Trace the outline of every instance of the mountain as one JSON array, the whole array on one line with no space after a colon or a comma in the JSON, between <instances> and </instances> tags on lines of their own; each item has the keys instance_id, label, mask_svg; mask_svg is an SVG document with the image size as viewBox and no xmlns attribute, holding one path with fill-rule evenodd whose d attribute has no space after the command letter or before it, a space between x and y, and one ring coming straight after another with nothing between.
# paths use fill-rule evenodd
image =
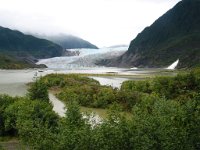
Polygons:
<instances>
[{"instance_id":1,"label":"mountain","mask_svg":"<svg viewBox=\"0 0 200 150\"><path fill-rule=\"evenodd\" d=\"M18 66L17 68L23 68L23 66L28 66L26 67L35 66L33 67L37 66L33 63L37 61L37 59L54 57L63 55L64 51L62 47L50 41L44 39L40 39L30 35L26 35L21 32L2 27L0 27L0 54L2 65L1 63L0 68L15 68L14 66ZM3 67L2 64L6 64ZM7 65L11 67L6 67ZM14 65L14 64L18 64L19 65Z\"/></svg>"},{"instance_id":2,"label":"mountain","mask_svg":"<svg viewBox=\"0 0 200 150\"><path fill-rule=\"evenodd\" d=\"M6 28L0 27L0 52L11 54L19 57L28 56L32 56L36 58L46 58L60 56L63 54L63 48L60 46L50 41L44 39L40 39L30 35L26 35L21 32L13 30Z\"/></svg>"},{"instance_id":3,"label":"mountain","mask_svg":"<svg viewBox=\"0 0 200 150\"><path fill-rule=\"evenodd\" d=\"M87 41L75 36L71 35L64 34L61 34L53 36L42 35L38 35L38 37L42 37L43 38L51 41L61 46L65 49L70 49L81 48L85 48L98 49L98 47L94 45Z\"/></svg>"},{"instance_id":4,"label":"mountain","mask_svg":"<svg viewBox=\"0 0 200 150\"><path fill-rule=\"evenodd\" d=\"M140 33L137 36L130 44L129 48L127 52L121 56L113 60L107 60L107 65L112 66L119 66L128 67L132 66L139 67L162 67L167 66L179 58L180 62L178 68L188 68L193 67L200 66L200 0L181 0L177 5L155 21L152 25L146 28Z\"/></svg>"}]
</instances>

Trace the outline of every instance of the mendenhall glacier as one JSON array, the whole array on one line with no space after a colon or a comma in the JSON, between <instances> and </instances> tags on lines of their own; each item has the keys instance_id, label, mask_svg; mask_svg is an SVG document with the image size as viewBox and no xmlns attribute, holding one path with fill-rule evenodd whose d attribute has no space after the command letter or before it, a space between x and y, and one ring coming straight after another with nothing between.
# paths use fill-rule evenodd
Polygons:
<instances>
[{"instance_id":1,"label":"mendenhall glacier","mask_svg":"<svg viewBox=\"0 0 200 150\"><path fill-rule=\"evenodd\" d=\"M124 46L120 47L109 47L97 49L84 49L86 48L80 49L66 49L69 51L73 52L77 54L76 56L69 56L57 57L46 59L42 59L37 62L37 64L45 64L48 68L53 69L80 69L92 67L100 67L95 64L95 63L100 60L105 59L111 59L117 57L121 55L128 50L128 48L127 46Z\"/></svg>"},{"instance_id":2,"label":"mendenhall glacier","mask_svg":"<svg viewBox=\"0 0 200 150\"><path fill-rule=\"evenodd\" d=\"M96 61L97 62L104 59L110 59L115 58L121 55L127 51L128 50L128 46L122 46L120 47L108 47L97 49L90 49L86 48L76 49L68 49L66 50L74 54L74 56L67 56L57 57L46 59L42 59L37 62L37 64L45 64L49 69L53 69L60 70L58 69L64 70L62 69L69 70L74 70L96 68L100 68L105 66L100 66L96 65ZM168 67L162 69L173 70L177 67L177 66L179 62L179 59L173 63ZM141 69L143 68L132 67L134 68L130 68L130 70L136 70Z\"/></svg>"}]
</instances>

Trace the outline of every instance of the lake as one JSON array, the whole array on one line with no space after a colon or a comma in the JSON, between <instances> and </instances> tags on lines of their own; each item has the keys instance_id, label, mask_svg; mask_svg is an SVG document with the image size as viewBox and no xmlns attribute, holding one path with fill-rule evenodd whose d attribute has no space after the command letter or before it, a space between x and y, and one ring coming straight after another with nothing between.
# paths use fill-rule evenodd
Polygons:
<instances>
[{"instance_id":1,"label":"lake","mask_svg":"<svg viewBox=\"0 0 200 150\"><path fill-rule=\"evenodd\" d=\"M54 73L62 73L66 74L70 73L87 74L91 78L98 80L102 85L108 85L119 88L121 85L121 83L127 80L140 80L147 77L152 76L163 74L163 75L174 74L173 72L166 72L162 70L164 69L140 69L134 70L123 68L116 68L102 67L99 67L95 68L74 69L66 70L62 69L60 70L44 69L39 71L35 69L19 70L0 70L0 94L8 94L12 96L23 96L26 94L27 88L27 84L34 81L33 78L37 71L37 76L43 76L47 74ZM107 74L102 76L101 77L102 74Z\"/></svg>"}]
</instances>

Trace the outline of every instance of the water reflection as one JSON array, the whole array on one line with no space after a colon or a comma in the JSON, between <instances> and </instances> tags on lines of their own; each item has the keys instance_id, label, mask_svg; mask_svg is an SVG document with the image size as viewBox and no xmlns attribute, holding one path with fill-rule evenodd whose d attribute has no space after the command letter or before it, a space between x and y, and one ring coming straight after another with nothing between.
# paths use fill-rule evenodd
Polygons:
<instances>
[{"instance_id":1,"label":"water reflection","mask_svg":"<svg viewBox=\"0 0 200 150\"><path fill-rule=\"evenodd\" d=\"M124 78L110 77L101 77L89 76L89 77L94 79L98 81L100 81L98 82L102 85L112 86L114 88L120 88L122 83L125 81L130 80L129 78Z\"/></svg>"}]
</instances>

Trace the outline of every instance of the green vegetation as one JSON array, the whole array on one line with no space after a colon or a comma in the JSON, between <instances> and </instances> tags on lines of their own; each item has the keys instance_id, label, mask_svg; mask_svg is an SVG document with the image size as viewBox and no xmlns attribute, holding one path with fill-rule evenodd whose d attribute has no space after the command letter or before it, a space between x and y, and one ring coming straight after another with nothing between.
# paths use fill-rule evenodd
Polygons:
<instances>
[{"instance_id":1,"label":"green vegetation","mask_svg":"<svg viewBox=\"0 0 200 150\"><path fill-rule=\"evenodd\" d=\"M117 89L113 89L112 87L105 86L101 86L97 80L91 79L87 77L83 77L79 75L70 75L50 74L40 80L45 83L49 88L53 87L54 88L59 88L60 93L57 93L57 97L67 103L71 101L75 101L82 106L98 108L105 108L107 107L115 101L115 95L117 91Z\"/></svg>"},{"instance_id":2,"label":"green vegetation","mask_svg":"<svg viewBox=\"0 0 200 150\"><path fill-rule=\"evenodd\" d=\"M66 104L71 101L76 101L80 105L84 107L97 108L109 108L110 105L117 103L121 106L124 111L131 111L133 106L139 102L147 95L152 94L156 94L160 97L164 97L168 99L178 100L183 102L185 100L192 99L197 94L200 89L199 83L200 79L198 76L200 74L198 68L188 73L181 73L174 77L167 77L163 76L157 77L151 79L139 81L125 81L122 85L121 89L114 89L109 86L102 86L96 81L87 77L79 75L75 75L71 74L70 75L62 74L54 74L48 75L41 79L41 82L44 82L48 87L53 89L57 89L57 94L56 92L57 97L66 103Z\"/></svg>"},{"instance_id":3,"label":"green vegetation","mask_svg":"<svg viewBox=\"0 0 200 150\"><path fill-rule=\"evenodd\" d=\"M75 149L87 150L89 149L100 150L98 149L106 150L137 149L135 150L157 149L170 150L168 149L192 150L196 150L200 149L200 88L200 70L194 70L187 73L181 73L174 77L158 77L153 79L141 81L128 81L124 82L121 89L115 89L105 86L100 86L98 82L92 79L78 75L61 75L53 74L42 78L32 85L31 89L26 97L18 97L0 96L0 136L16 136L24 145L30 149L43 150L52 150ZM93 126L90 125L87 119L82 118L78 104L88 106L93 106L105 108L109 108L107 118L100 124ZM46 98L47 89L46 86L49 88L57 88L58 94L63 100L67 102L67 108L66 116L61 118L52 111L52 106ZM126 118L120 111L130 111L130 117ZM35 90L38 88L43 90Z\"/></svg>"},{"instance_id":4,"label":"green vegetation","mask_svg":"<svg viewBox=\"0 0 200 150\"><path fill-rule=\"evenodd\" d=\"M178 66L180 68L190 68L200 66L200 46L199 42L200 38L200 0L181 0L175 7L171 9L162 16L155 21L152 25L146 28L140 33L138 35L131 43L128 51L122 56L116 60L108 61L109 65L134 66L162 67L166 67L175 61L179 58L180 62Z\"/></svg>"},{"instance_id":5,"label":"green vegetation","mask_svg":"<svg viewBox=\"0 0 200 150\"><path fill-rule=\"evenodd\" d=\"M37 67L37 65L31 64L27 62L22 60L18 60L11 56L6 55L2 54L0 54L0 68L3 69L17 69L30 68Z\"/></svg>"},{"instance_id":6,"label":"green vegetation","mask_svg":"<svg viewBox=\"0 0 200 150\"><path fill-rule=\"evenodd\" d=\"M28 91L29 91L28 95L31 100L35 100L35 99L43 101L47 101L48 102L49 100L47 87L43 82L36 80L36 82L32 84Z\"/></svg>"},{"instance_id":7,"label":"green vegetation","mask_svg":"<svg viewBox=\"0 0 200 150\"><path fill-rule=\"evenodd\" d=\"M34 149L51 149L53 145L49 145L53 140L51 134L56 133L56 129L58 126L59 116L52 111L52 106L48 101L44 99L44 100L39 99L35 94L41 94L45 93L44 91L35 93L35 91L30 89L29 95L32 97L26 96L28 97L14 97L14 98L4 95L0 96L0 120L1 124L0 125L0 135L1 137L8 136L15 136L15 137L20 139L21 143L22 141L26 147L30 147ZM36 85L39 89L43 88L38 86L42 84L33 84L31 88L33 90ZM37 99L32 100L34 99L31 98L36 97Z\"/></svg>"},{"instance_id":8,"label":"green vegetation","mask_svg":"<svg viewBox=\"0 0 200 150\"><path fill-rule=\"evenodd\" d=\"M200 84L200 79L199 74L200 76L200 72L198 69L190 71L190 73L181 73L174 77L157 77L151 80L141 81L127 81L123 83L121 90L130 91L136 91L148 94L154 94L152 93L159 95L160 97L164 97L168 99L180 101L186 101L190 99L194 99L192 98L199 94L198 93L200 89L199 82Z\"/></svg>"}]
</instances>

